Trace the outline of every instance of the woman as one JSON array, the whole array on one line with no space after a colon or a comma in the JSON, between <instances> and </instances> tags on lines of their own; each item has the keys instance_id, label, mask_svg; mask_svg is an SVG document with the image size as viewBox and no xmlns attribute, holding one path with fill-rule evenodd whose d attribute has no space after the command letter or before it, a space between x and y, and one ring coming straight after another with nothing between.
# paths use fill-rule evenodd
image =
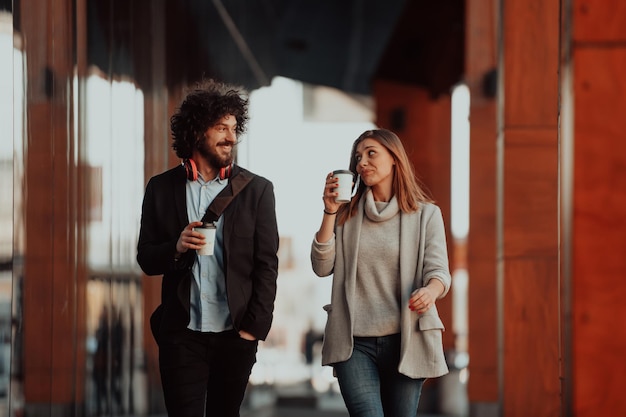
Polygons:
<instances>
[{"instance_id":1,"label":"woman","mask_svg":"<svg viewBox=\"0 0 626 417\"><path fill-rule=\"evenodd\" d=\"M324 307L328 314L322 353L322 364L333 366L350 417L415 417L422 387L426 378L438 377L448 372L443 352L442 337L443 326L434 303L448 293L450 282L444 224L441 211L427 196L420 186L400 139L390 130L378 129L364 132L353 144L349 169L358 174L356 193L349 203L336 203L337 179L330 174L326 177L323 197L324 213L321 225L312 243L311 258L314 272L319 276L333 275L331 304Z\"/></svg>"}]
</instances>

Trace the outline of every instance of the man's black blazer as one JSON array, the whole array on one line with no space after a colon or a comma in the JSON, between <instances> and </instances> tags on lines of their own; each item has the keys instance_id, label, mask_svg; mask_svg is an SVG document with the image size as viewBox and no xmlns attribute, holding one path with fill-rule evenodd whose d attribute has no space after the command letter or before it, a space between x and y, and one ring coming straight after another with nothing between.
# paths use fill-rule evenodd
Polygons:
<instances>
[{"instance_id":1,"label":"man's black blazer","mask_svg":"<svg viewBox=\"0 0 626 417\"><path fill-rule=\"evenodd\" d=\"M278 268L278 236L273 183L234 164L231 178L237 175L251 176L251 181L233 200L223 213L224 255L223 261L229 309L235 330L245 330L261 340L266 338L272 323ZM176 244L181 232L190 222L187 215L186 200L186 173L182 165L151 178L146 187L142 208L141 225L137 249L137 262L147 275L163 275L162 282L161 304L151 318L151 327L156 340L168 334L179 332L187 327L189 318L191 271L196 255L196 250L189 250L175 261Z\"/></svg>"}]
</instances>

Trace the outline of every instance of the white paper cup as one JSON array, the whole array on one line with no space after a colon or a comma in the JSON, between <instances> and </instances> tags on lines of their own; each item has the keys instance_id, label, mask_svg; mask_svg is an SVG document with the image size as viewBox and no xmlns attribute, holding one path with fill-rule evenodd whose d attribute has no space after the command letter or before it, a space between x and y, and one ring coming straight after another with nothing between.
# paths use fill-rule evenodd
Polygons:
<instances>
[{"instance_id":1,"label":"white paper cup","mask_svg":"<svg viewBox=\"0 0 626 417\"><path fill-rule=\"evenodd\" d=\"M213 255L214 251L216 232L216 227L210 224L194 228L197 231L203 234L205 238L205 244L197 251L198 255L206 256Z\"/></svg>"},{"instance_id":2,"label":"white paper cup","mask_svg":"<svg viewBox=\"0 0 626 417\"><path fill-rule=\"evenodd\" d=\"M348 170L336 170L332 172L334 177L338 178L338 187L334 190L339 193L335 200L338 203L345 203L350 201L352 197L352 185L354 176L352 172Z\"/></svg>"}]
</instances>

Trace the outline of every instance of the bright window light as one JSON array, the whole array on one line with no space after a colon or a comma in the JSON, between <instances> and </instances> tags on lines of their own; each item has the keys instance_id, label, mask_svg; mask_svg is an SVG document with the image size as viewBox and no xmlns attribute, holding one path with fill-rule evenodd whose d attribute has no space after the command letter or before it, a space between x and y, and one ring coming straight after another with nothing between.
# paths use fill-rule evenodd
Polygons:
<instances>
[{"instance_id":1,"label":"bright window light","mask_svg":"<svg viewBox=\"0 0 626 417\"><path fill-rule=\"evenodd\" d=\"M466 240L469 230L469 152L470 130L469 118L470 100L469 88L464 84L459 84L453 89L451 103L451 218L451 231L454 238L460 240Z\"/></svg>"}]
</instances>

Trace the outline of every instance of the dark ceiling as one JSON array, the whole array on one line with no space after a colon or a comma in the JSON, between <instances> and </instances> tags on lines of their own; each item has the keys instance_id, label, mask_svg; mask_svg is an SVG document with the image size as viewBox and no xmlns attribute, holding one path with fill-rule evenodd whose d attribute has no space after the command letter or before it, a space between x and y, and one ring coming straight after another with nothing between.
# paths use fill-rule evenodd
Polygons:
<instances>
[{"instance_id":1,"label":"dark ceiling","mask_svg":"<svg viewBox=\"0 0 626 417\"><path fill-rule=\"evenodd\" d=\"M434 96L449 93L450 87L462 79L464 56L464 0L458 0L212 0L163 0L167 67L167 82L171 85L196 81L202 77L213 77L224 81L243 85L251 90L269 84L274 76L283 76L309 83L330 86L352 93L369 94L373 79L385 79L424 87ZM139 69L146 59L146 43L151 41L151 32L160 29L147 23L157 2L146 0L89 0L89 61L111 72L142 74Z\"/></svg>"}]
</instances>

